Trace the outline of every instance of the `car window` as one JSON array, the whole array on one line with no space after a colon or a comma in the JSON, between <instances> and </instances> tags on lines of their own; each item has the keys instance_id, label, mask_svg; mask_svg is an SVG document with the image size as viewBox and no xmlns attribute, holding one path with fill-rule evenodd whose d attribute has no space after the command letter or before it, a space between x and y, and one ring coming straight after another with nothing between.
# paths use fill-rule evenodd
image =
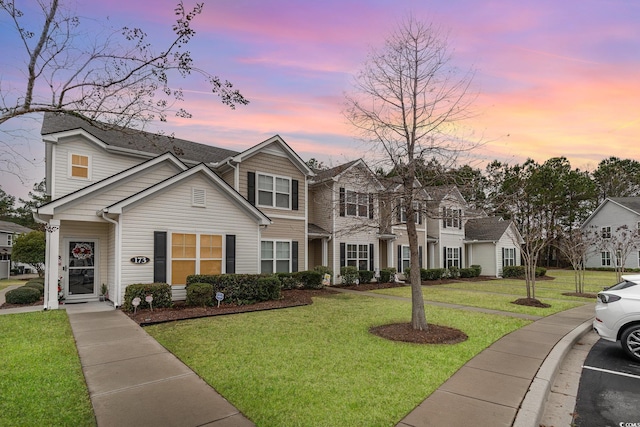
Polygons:
<instances>
[{"instance_id":1,"label":"car window","mask_svg":"<svg viewBox=\"0 0 640 427\"><path fill-rule=\"evenodd\" d=\"M620 290L628 288L637 285L637 283L629 281L623 281L607 289L608 290Z\"/></svg>"}]
</instances>

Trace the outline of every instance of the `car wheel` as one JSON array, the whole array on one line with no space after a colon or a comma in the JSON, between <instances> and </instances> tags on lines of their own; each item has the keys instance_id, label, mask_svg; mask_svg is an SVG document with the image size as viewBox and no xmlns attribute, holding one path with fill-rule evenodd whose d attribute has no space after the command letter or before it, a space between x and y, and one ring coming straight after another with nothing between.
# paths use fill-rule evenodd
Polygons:
<instances>
[{"instance_id":1,"label":"car wheel","mask_svg":"<svg viewBox=\"0 0 640 427\"><path fill-rule=\"evenodd\" d=\"M637 361L640 361L640 325L636 324L629 327L624 331L621 337L621 343L622 347L627 354Z\"/></svg>"}]
</instances>

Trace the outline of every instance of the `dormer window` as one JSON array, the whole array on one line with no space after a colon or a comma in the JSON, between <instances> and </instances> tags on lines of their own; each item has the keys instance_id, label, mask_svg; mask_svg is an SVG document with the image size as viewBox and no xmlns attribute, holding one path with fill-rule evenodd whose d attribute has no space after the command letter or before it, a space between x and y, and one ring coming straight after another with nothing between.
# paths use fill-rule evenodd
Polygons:
<instances>
[{"instance_id":1,"label":"dormer window","mask_svg":"<svg viewBox=\"0 0 640 427\"><path fill-rule=\"evenodd\" d=\"M70 154L70 176L74 178L85 179L90 179L90 157L86 155L74 154Z\"/></svg>"},{"instance_id":2,"label":"dormer window","mask_svg":"<svg viewBox=\"0 0 640 427\"><path fill-rule=\"evenodd\" d=\"M462 227L462 209L443 208L443 227L445 228L449 227L461 229Z\"/></svg>"}]
</instances>

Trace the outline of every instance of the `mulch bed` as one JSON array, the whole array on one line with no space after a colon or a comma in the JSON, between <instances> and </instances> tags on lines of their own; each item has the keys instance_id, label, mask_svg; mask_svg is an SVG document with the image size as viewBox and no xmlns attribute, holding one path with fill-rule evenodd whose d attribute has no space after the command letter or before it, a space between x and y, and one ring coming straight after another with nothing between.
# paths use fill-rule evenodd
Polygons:
<instances>
[{"instance_id":1,"label":"mulch bed","mask_svg":"<svg viewBox=\"0 0 640 427\"><path fill-rule=\"evenodd\" d=\"M413 329L411 323L398 323L394 324L384 325L370 328L368 332L389 340L420 344L456 344L467 340L468 336L463 332L457 329L434 324L429 324L427 330L423 331Z\"/></svg>"},{"instance_id":2,"label":"mulch bed","mask_svg":"<svg viewBox=\"0 0 640 427\"><path fill-rule=\"evenodd\" d=\"M44 305L44 301L42 297L40 300L30 304L14 304L6 303L6 302L1 305L0 304L0 309L4 309L17 308L33 306Z\"/></svg>"},{"instance_id":3,"label":"mulch bed","mask_svg":"<svg viewBox=\"0 0 640 427\"><path fill-rule=\"evenodd\" d=\"M512 304L541 308L548 308L552 306L549 304L543 303L537 299L533 298L521 298L511 302Z\"/></svg>"}]
</instances>

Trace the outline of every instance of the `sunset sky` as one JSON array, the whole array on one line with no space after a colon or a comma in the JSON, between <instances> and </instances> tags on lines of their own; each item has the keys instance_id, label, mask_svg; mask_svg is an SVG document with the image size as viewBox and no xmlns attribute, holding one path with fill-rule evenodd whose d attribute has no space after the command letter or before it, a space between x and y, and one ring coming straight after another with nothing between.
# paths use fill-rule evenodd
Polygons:
<instances>
[{"instance_id":1,"label":"sunset sky","mask_svg":"<svg viewBox=\"0 0 640 427\"><path fill-rule=\"evenodd\" d=\"M314 157L332 166L363 156L368 149L358 142L354 132L341 113L343 100L353 75L362 66L370 47L380 47L387 35L408 12L423 21L435 23L449 33L449 44L453 51L452 63L464 70L476 69L473 88L479 94L473 108L477 114L467 125L486 144L475 154L478 164L495 159L515 164L530 157L540 162L555 156L567 156L574 167L595 169L599 161L612 155L640 160L640 11L638 0L521 0L517 1L449 0L325 0L321 1L267 0L205 0L204 11L193 24L198 34L189 46L196 66L231 81L251 103L234 111L220 104L197 77L178 82L185 90L185 101L180 105L194 114L190 120L172 119L158 128L177 137L241 151L279 133L305 160ZM154 0L152 8L139 1L114 0L65 2L74 5L85 22L110 20L112 27L137 26L146 30L159 49L169 36L176 0ZM44 151L37 120L16 120L0 126L0 140L19 145L25 157L36 160L34 165L23 163L25 185L8 174L0 171L0 184L7 193L24 197L33 184L44 177ZM5 55L0 60L0 78L4 80L16 74L16 58ZM13 140L2 132L17 128L29 129L29 141ZM0 16L0 39L14 43L8 34L5 16Z\"/></svg>"}]
</instances>

